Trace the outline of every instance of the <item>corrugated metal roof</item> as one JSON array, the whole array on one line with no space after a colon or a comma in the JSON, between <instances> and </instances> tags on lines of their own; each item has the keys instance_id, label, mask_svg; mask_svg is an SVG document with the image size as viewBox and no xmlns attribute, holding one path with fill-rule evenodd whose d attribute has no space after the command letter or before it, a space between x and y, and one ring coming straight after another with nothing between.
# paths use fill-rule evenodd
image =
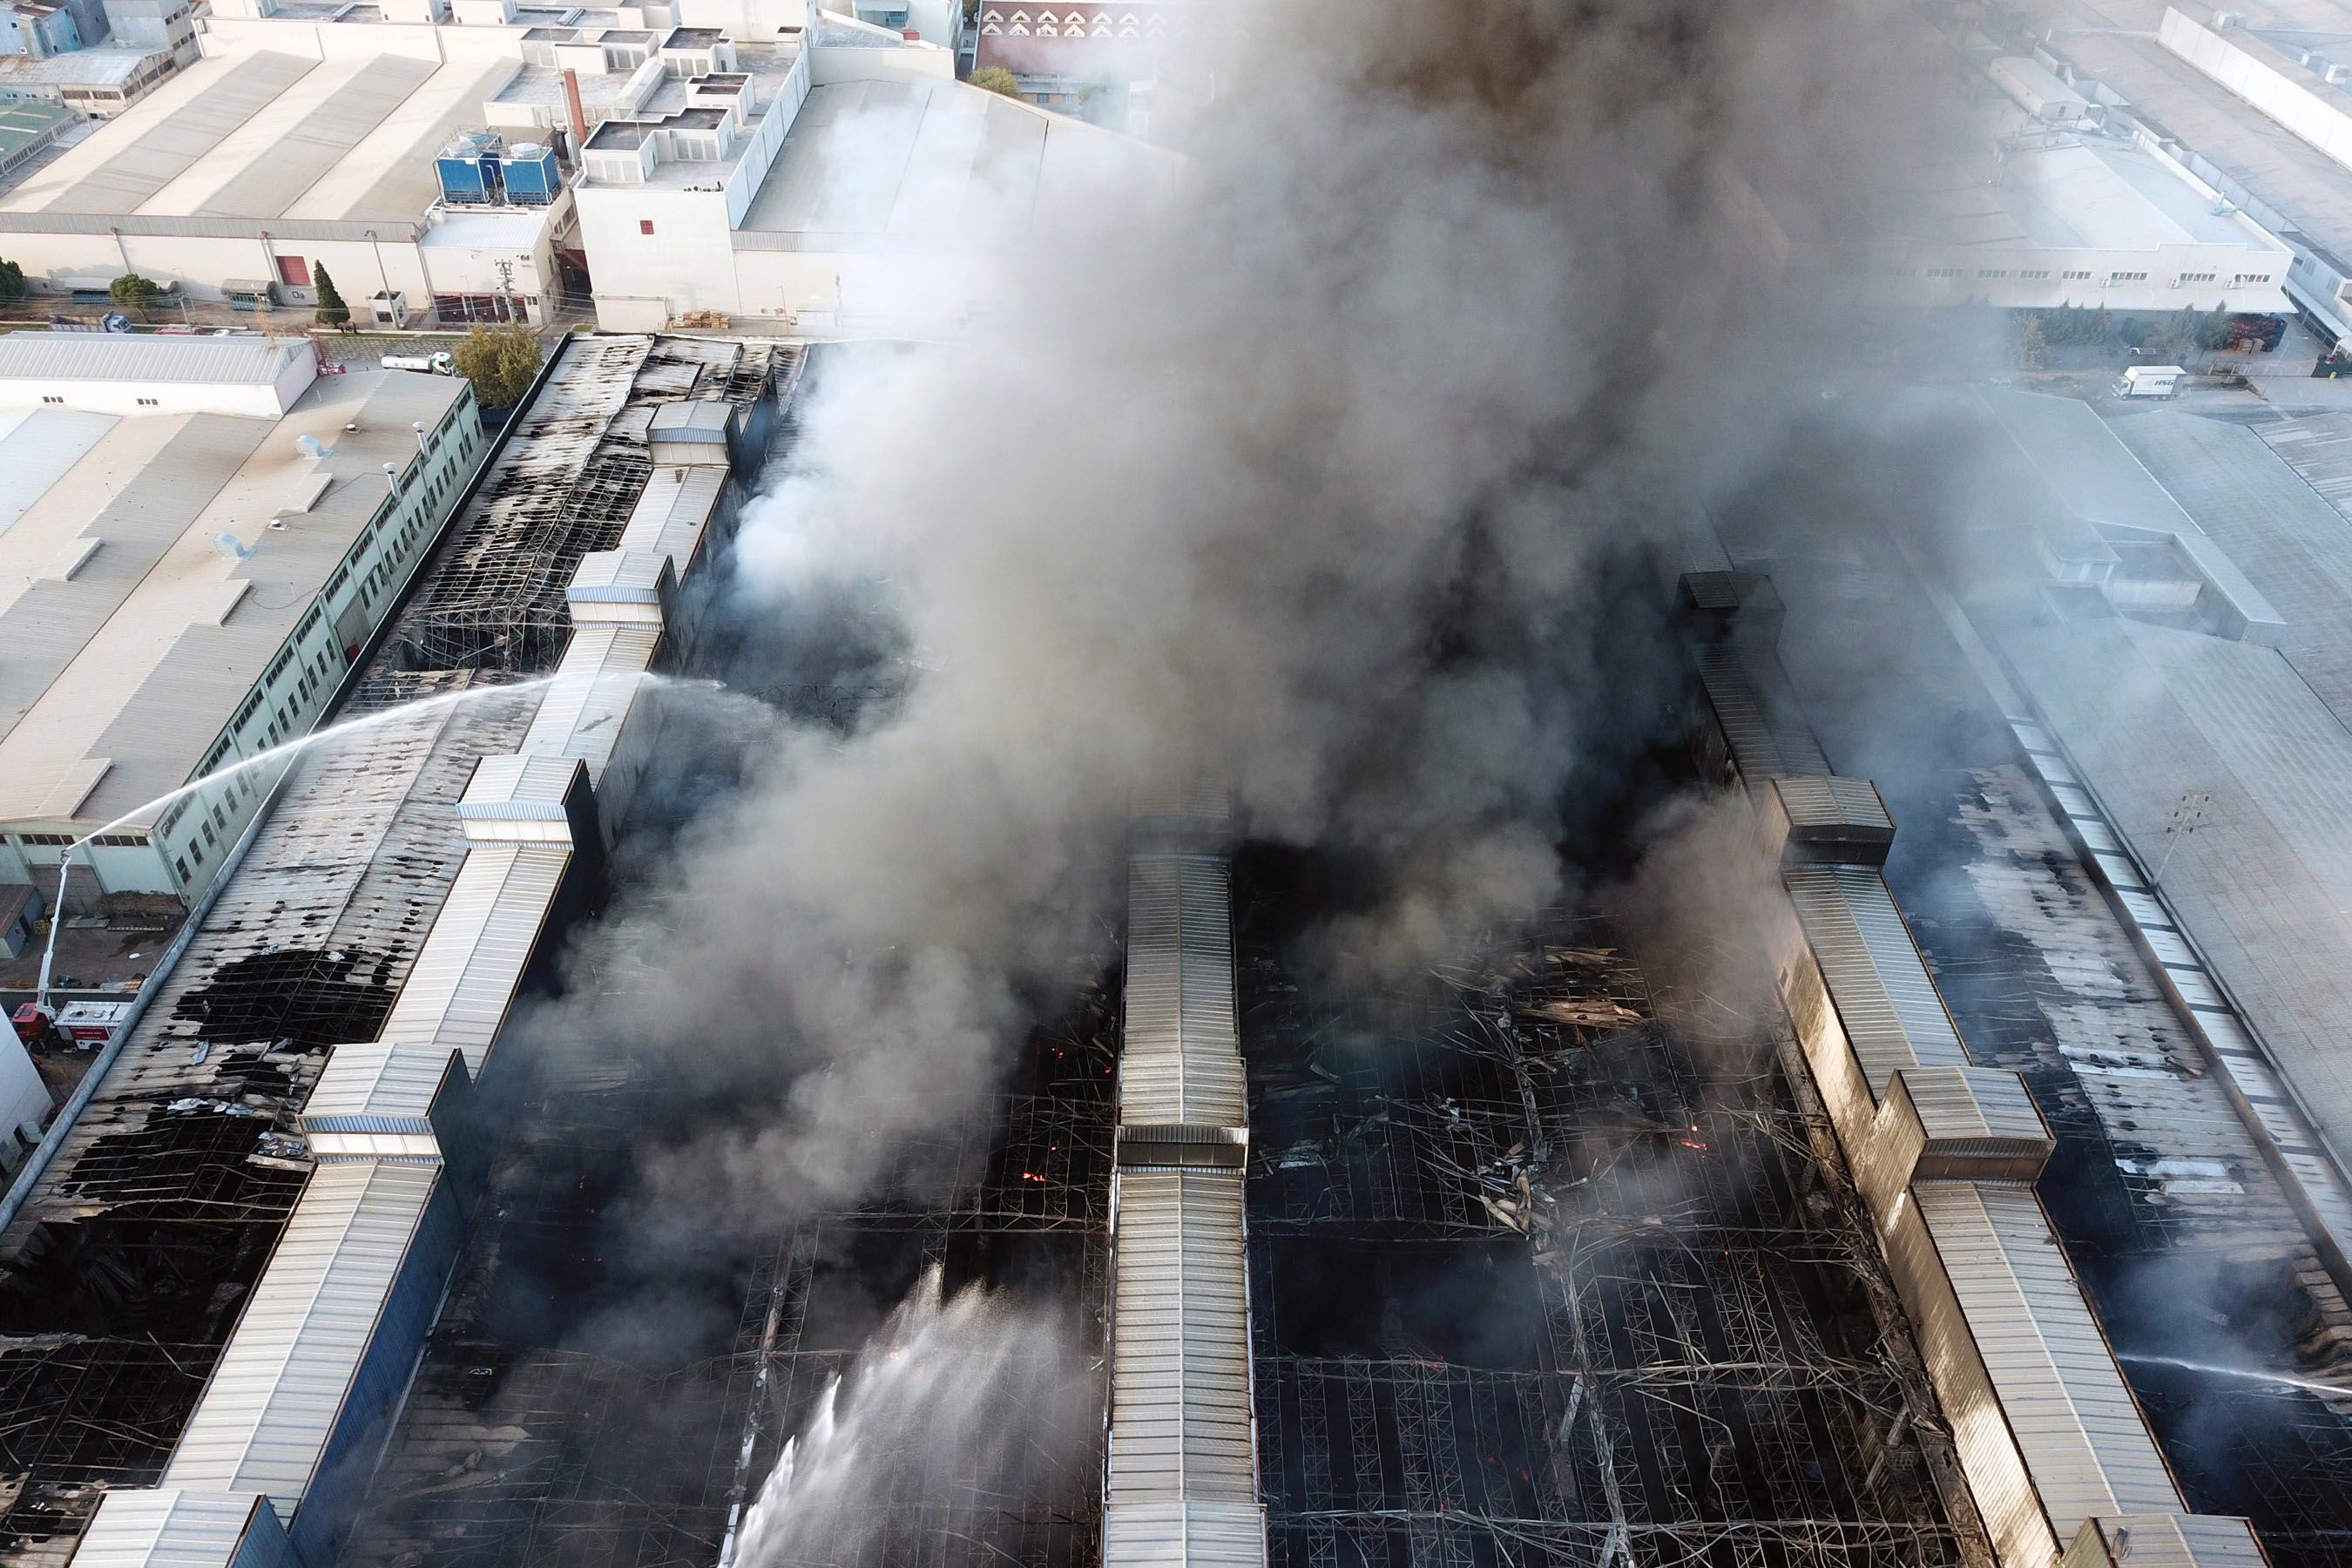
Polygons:
<instances>
[{"instance_id":1,"label":"corrugated metal roof","mask_svg":"<svg viewBox=\"0 0 2352 1568\"><path fill-rule=\"evenodd\" d=\"M173 1489L108 1490L73 1554L75 1568L278 1568L291 1562L278 1520L257 1491L203 1491Z\"/></svg>"},{"instance_id":2,"label":"corrugated metal roof","mask_svg":"<svg viewBox=\"0 0 2352 1568\"><path fill-rule=\"evenodd\" d=\"M729 473L727 468L708 465L659 466L650 477L616 546L622 551L652 551L670 557L681 579L688 575L711 520L718 514Z\"/></svg>"},{"instance_id":3,"label":"corrugated metal roof","mask_svg":"<svg viewBox=\"0 0 2352 1568\"><path fill-rule=\"evenodd\" d=\"M2037 1199L2029 1186L1921 1181L1912 1193L2041 1503L2063 1542L2093 1515L2179 1512L2184 1507Z\"/></svg>"},{"instance_id":4,"label":"corrugated metal roof","mask_svg":"<svg viewBox=\"0 0 2352 1568\"><path fill-rule=\"evenodd\" d=\"M1745 662L1743 654L1734 645L1723 644L1704 647L1699 655L1701 682L1743 776L1753 785L1768 778L1830 773L1832 769L1807 725L1782 721Z\"/></svg>"},{"instance_id":5,"label":"corrugated metal roof","mask_svg":"<svg viewBox=\"0 0 2352 1568\"><path fill-rule=\"evenodd\" d=\"M321 1165L313 1173L164 1473L164 1486L261 1490L288 1513L308 1487L441 1173L434 1167L366 1163Z\"/></svg>"},{"instance_id":6,"label":"corrugated metal roof","mask_svg":"<svg viewBox=\"0 0 2352 1568\"><path fill-rule=\"evenodd\" d=\"M1264 1508L1255 1503L1112 1499L1105 1507L1103 1560L1117 1564L1186 1565L1190 1568L1258 1568L1266 1562Z\"/></svg>"},{"instance_id":7,"label":"corrugated metal roof","mask_svg":"<svg viewBox=\"0 0 2352 1568\"><path fill-rule=\"evenodd\" d=\"M658 603L660 589L667 575L674 577L674 568L668 558L656 551L623 549L592 552L583 557L566 592L571 603Z\"/></svg>"},{"instance_id":8,"label":"corrugated metal roof","mask_svg":"<svg viewBox=\"0 0 2352 1568\"><path fill-rule=\"evenodd\" d=\"M463 1052L469 1071L478 1076L547 920L558 885L572 856L569 847L485 844L470 849L383 1030L384 1038L431 1039L438 1047Z\"/></svg>"},{"instance_id":9,"label":"corrugated metal roof","mask_svg":"<svg viewBox=\"0 0 2352 1568\"><path fill-rule=\"evenodd\" d=\"M0 334L0 381L129 381L169 384L273 384L295 357L314 352L307 340L241 335L227 337L137 335L89 332L16 331Z\"/></svg>"},{"instance_id":10,"label":"corrugated metal roof","mask_svg":"<svg viewBox=\"0 0 2352 1568\"><path fill-rule=\"evenodd\" d=\"M1969 1060L1885 882L1874 869L1838 866L1809 866L1788 869L1783 877L1848 1037L1875 1094L1883 1099L1893 1072L1915 1065L1965 1067Z\"/></svg>"},{"instance_id":11,"label":"corrugated metal roof","mask_svg":"<svg viewBox=\"0 0 2352 1568\"><path fill-rule=\"evenodd\" d=\"M1124 1172L1118 1178L1115 1229L1116 1291L1108 1499L1255 1500L1242 1175L1240 1172Z\"/></svg>"},{"instance_id":12,"label":"corrugated metal roof","mask_svg":"<svg viewBox=\"0 0 2352 1568\"><path fill-rule=\"evenodd\" d=\"M469 842L509 842L572 843L568 802L574 789L584 782L584 763L572 757L512 753L483 757L456 809Z\"/></svg>"},{"instance_id":13,"label":"corrugated metal roof","mask_svg":"<svg viewBox=\"0 0 2352 1568\"><path fill-rule=\"evenodd\" d=\"M430 1131L428 1116L449 1072L451 1051L428 1041L382 1040L337 1046L300 1115L304 1128L312 1130L361 1119L402 1122L404 1131Z\"/></svg>"},{"instance_id":14,"label":"corrugated metal roof","mask_svg":"<svg viewBox=\"0 0 2352 1568\"><path fill-rule=\"evenodd\" d=\"M1186 817L1213 822L1227 821L1232 808L1230 791L1220 778L1204 773L1186 778L1159 781L1136 789L1131 799L1131 813L1138 817Z\"/></svg>"},{"instance_id":15,"label":"corrugated metal roof","mask_svg":"<svg viewBox=\"0 0 2352 1568\"><path fill-rule=\"evenodd\" d=\"M1892 834L1895 826L1874 784L1868 780L1829 775L1778 776L1772 782L1792 826L1805 827L1849 826L1878 829Z\"/></svg>"},{"instance_id":16,"label":"corrugated metal roof","mask_svg":"<svg viewBox=\"0 0 2352 1568\"><path fill-rule=\"evenodd\" d=\"M1983 1068L1921 1067L1904 1069L1901 1082L1930 1140L2001 1139L2044 1144L2050 1140L2047 1128L2020 1075L2008 1069Z\"/></svg>"},{"instance_id":17,"label":"corrugated metal roof","mask_svg":"<svg viewBox=\"0 0 2352 1568\"><path fill-rule=\"evenodd\" d=\"M1130 858L1126 1023L1120 1069L1121 1121L1162 1123L1198 1121L1234 1126L1246 1121L1245 1092L1235 1022L1228 861L1210 855L1139 855Z\"/></svg>"},{"instance_id":18,"label":"corrugated metal roof","mask_svg":"<svg viewBox=\"0 0 2352 1568\"><path fill-rule=\"evenodd\" d=\"M2267 1568L2268 1562L2245 1520L2210 1515L2163 1514L2095 1520L2084 1529L2064 1558L2064 1568Z\"/></svg>"},{"instance_id":19,"label":"corrugated metal roof","mask_svg":"<svg viewBox=\"0 0 2352 1568\"><path fill-rule=\"evenodd\" d=\"M664 630L659 626L604 625L579 627L566 647L554 681L547 690L520 750L534 755L576 756L587 763L592 783L600 784L639 688L658 650Z\"/></svg>"}]
</instances>

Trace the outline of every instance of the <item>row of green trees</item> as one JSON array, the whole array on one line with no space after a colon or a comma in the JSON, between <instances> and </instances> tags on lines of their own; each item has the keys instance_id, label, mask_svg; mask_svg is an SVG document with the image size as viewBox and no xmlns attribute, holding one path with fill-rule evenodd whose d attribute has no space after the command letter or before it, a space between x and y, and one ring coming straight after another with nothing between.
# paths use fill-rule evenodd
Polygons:
<instances>
[{"instance_id":1,"label":"row of green trees","mask_svg":"<svg viewBox=\"0 0 2352 1568\"><path fill-rule=\"evenodd\" d=\"M2221 310L2200 311L2190 309L2151 319L2130 314L2117 315L2106 309L2065 305L2051 310L2025 313L2024 327L2030 341L2044 344L2118 342L2135 348L2220 350L2228 346L2234 337L2230 313Z\"/></svg>"}]
</instances>

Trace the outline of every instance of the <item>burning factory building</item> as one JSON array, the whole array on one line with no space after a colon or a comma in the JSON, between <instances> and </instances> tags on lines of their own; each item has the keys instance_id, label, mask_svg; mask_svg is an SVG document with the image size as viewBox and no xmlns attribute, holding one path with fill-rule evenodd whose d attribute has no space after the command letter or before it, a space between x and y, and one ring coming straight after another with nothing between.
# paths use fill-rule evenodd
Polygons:
<instances>
[{"instance_id":1,"label":"burning factory building","mask_svg":"<svg viewBox=\"0 0 2352 1568\"><path fill-rule=\"evenodd\" d=\"M2338 1172L2240 1017L1999 662L1881 526L1832 516L1891 445L1789 326L1748 295L1755 235L1723 232L1734 152L1776 189L1860 179L1851 152L1934 116L1872 102L1894 55L1795 7L1349 0L1347 26L1252 32L1282 82L1241 79L1202 116L1192 187L1041 224L971 342L803 344L708 328L565 338L335 700L345 722L257 809L173 968L93 1070L0 1213L0 1568L2326 1568L2352 1557L2352 1333ZM971 150L935 125L843 110L827 127L960 164ZM936 238L913 219L888 226L892 258ZM1910 705L1858 700L1865 663Z\"/></svg>"}]
</instances>

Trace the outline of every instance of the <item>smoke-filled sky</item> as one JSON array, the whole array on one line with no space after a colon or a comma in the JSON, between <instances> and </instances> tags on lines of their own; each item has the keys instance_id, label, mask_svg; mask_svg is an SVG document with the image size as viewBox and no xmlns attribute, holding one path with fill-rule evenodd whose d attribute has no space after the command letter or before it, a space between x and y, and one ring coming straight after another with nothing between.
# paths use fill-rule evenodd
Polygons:
<instances>
[{"instance_id":1,"label":"smoke-filled sky","mask_svg":"<svg viewBox=\"0 0 2352 1568\"><path fill-rule=\"evenodd\" d=\"M1670 571L1697 506L1774 454L1784 425L1817 396L1825 320L1784 279L1751 214L1756 187L1817 240L1872 205L1900 140L1930 133L1908 65L1921 55L1895 5L1823 0L1284 0L1255 8L1181 153L1136 152L1132 170L1038 216L1025 253L990 260L985 299L959 345L835 351L803 416L803 471L749 509L730 614L756 628L872 598L917 671L904 700L850 738L776 725L751 738L746 786L694 825L629 910L590 939L592 960L626 952L642 984L594 998L598 1025L678 1041L682 1064L783 1063L784 1102L677 1152L651 1200L759 1216L874 1180L906 1133L938 1124L989 1089L1031 999L1118 928L1123 822L1133 785L1210 770L1229 783L1255 834L1343 848L1379 867L1387 900L1334 939L1361 963L1410 963L1453 931L1522 915L1561 896L1560 841L1582 793L1649 739L1672 679L1651 635L1671 579L1640 559L1654 547Z\"/></svg>"}]
</instances>

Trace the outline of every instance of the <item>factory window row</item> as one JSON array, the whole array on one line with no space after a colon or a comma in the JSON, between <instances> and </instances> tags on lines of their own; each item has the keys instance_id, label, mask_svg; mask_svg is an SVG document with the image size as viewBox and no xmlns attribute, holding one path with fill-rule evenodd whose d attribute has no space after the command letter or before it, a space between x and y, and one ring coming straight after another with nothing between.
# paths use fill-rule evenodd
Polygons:
<instances>
[{"instance_id":1,"label":"factory window row","mask_svg":"<svg viewBox=\"0 0 2352 1568\"><path fill-rule=\"evenodd\" d=\"M2110 272L2108 279L2110 284L2139 282L2147 281L2149 275L2145 271L2135 271L2118 270Z\"/></svg>"},{"instance_id":2,"label":"factory window row","mask_svg":"<svg viewBox=\"0 0 2352 1568\"><path fill-rule=\"evenodd\" d=\"M2018 274L2021 280L2037 281L2048 279L2051 275L2047 269L2021 269Z\"/></svg>"},{"instance_id":3,"label":"factory window row","mask_svg":"<svg viewBox=\"0 0 2352 1568\"><path fill-rule=\"evenodd\" d=\"M2087 269L2083 270L2067 270L2063 273L2063 279L2072 281L2088 281L2093 274Z\"/></svg>"},{"instance_id":4,"label":"factory window row","mask_svg":"<svg viewBox=\"0 0 2352 1568\"><path fill-rule=\"evenodd\" d=\"M48 833L21 833L16 836L17 844L29 847L68 847L76 841L71 835Z\"/></svg>"},{"instance_id":5,"label":"factory window row","mask_svg":"<svg viewBox=\"0 0 2352 1568\"><path fill-rule=\"evenodd\" d=\"M2241 273L2236 275L2235 281L2242 285L2265 285L2272 282L2273 279L2270 275L2255 273Z\"/></svg>"},{"instance_id":6,"label":"factory window row","mask_svg":"<svg viewBox=\"0 0 2352 1568\"><path fill-rule=\"evenodd\" d=\"M2176 281L2176 287L2203 283L2211 283L2217 281L2218 274L2211 271L2179 274Z\"/></svg>"},{"instance_id":7,"label":"factory window row","mask_svg":"<svg viewBox=\"0 0 2352 1568\"><path fill-rule=\"evenodd\" d=\"M101 847L148 847L150 840L144 833L131 834L105 834L97 836L90 841Z\"/></svg>"}]
</instances>

